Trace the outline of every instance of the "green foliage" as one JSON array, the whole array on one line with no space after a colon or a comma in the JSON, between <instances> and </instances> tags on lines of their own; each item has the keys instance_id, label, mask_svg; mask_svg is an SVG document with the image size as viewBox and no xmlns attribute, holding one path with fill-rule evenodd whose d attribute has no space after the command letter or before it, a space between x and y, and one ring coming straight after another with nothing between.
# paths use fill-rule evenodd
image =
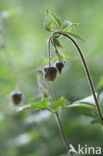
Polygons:
<instances>
[{"instance_id":1,"label":"green foliage","mask_svg":"<svg viewBox=\"0 0 103 156\"><path fill-rule=\"evenodd\" d=\"M101 126L101 120L99 119L95 119L91 121L91 124L100 124Z\"/></svg>"},{"instance_id":2,"label":"green foliage","mask_svg":"<svg viewBox=\"0 0 103 156\"><path fill-rule=\"evenodd\" d=\"M54 41L57 47L63 48L59 40L55 39L54 40Z\"/></svg>"},{"instance_id":3,"label":"green foliage","mask_svg":"<svg viewBox=\"0 0 103 156\"><path fill-rule=\"evenodd\" d=\"M92 95L90 96L85 98L74 102L71 104L63 97L60 98L56 101L52 103L50 100L50 98L46 98L43 100L39 102L32 104L27 105L19 108L18 111L21 111L31 109L38 109L43 110L41 109L45 110L46 109L54 113L56 113L54 112L60 109L58 108L69 109L73 109L81 115L92 117L92 119L93 119L91 123L100 123L100 121L97 111L95 103Z\"/></svg>"},{"instance_id":4,"label":"green foliage","mask_svg":"<svg viewBox=\"0 0 103 156\"><path fill-rule=\"evenodd\" d=\"M48 59L46 57L42 60L41 64L44 68L45 64L49 63L48 62Z\"/></svg>"},{"instance_id":5,"label":"green foliage","mask_svg":"<svg viewBox=\"0 0 103 156\"><path fill-rule=\"evenodd\" d=\"M58 28L58 31L61 27L61 23L58 17L48 10L47 11L45 19L45 26L46 30L52 32L53 30L52 29L56 27L57 30ZM47 19L48 19L48 20L47 21Z\"/></svg>"},{"instance_id":6,"label":"green foliage","mask_svg":"<svg viewBox=\"0 0 103 156\"><path fill-rule=\"evenodd\" d=\"M99 89L103 88L103 76L102 76L99 81L96 88L99 90Z\"/></svg>"},{"instance_id":7,"label":"green foliage","mask_svg":"<svg viewBox=\"0 0 103 156\"><path fill-rule=\"evenodd\" d=\"M67 20L66 19L63 23L63 27L62 28L63 32L70 32L72 29L77 27L79 25L77 23L73 23Z\"/></svg>"},{"instance_id":8,"label":"green foliage","mask_svg":"<svg viewBox=\"0 0 103 156\"><path fill-rule=\"evenodd\" d=\"M49 109L50 107L48 104L48 103L50 99L51 98L47 98L39 102L33 104L29 104L25 106L21 107L20 107L18 111L21 111L31 109Z\"/></svg>"},{"instance_id":9,"label":"green foliage","mask_svg":"<svg viewBox=\"0 0 103 156\"><path fill-rule=\"evenodd\" d=\"M98 115L96 108L91 105L92 104L84 103L73 103L73 104L66 106L66 110L68 107L68 109L72 108L76 110L75 111L79 112L80 115L88 116L94 118L95 119Z\"/></svg>"},{"instance_id":10,"label":"green foliage","mask_svg":"<svg viewBox=\"0 0 103 156\"><path fill-rule=\"evenodd\" d=\"M96 108L87 103L88 104L84 103L75 103L71 104L65 107L68 108L81 108L79 109L85 108L89 108L95 110L96 110Z\"/></svg>"},{"instance_id":11,"label":"green foliage","mask_svg":"<svg viewBox=\"0 0 103 156\"><path fill-rule=\"evenodd\" d=\"M90 122L94 124L97 123L101 124L101 121L97 111L97 109L92 95L90 96L85 98L78 101L75 101L75 102L64 107L66 109L71 109L69 108L76 109L74 110L80 113L80 115L89 116L87 117L92 117L93 120ZM100 99L99 102L100 104Z\"/></svg>"},{"instance_id":12,"label":"green foliage","mask_svg":"<svg viewBox=\"0 0 103 156\"><path fill-rule=\"evenodd\" d=\"M84 41L80 35L76 34L73 32L71 32L72 29L77 27L78 24L77 23L73 23L67 20L64 20L62 24L61 23L58 17L49 11L47 11L45 18L45 29L50 32L53 32L50 37L49 40L50 40L52 45L55 49L55 54L57 54L53 56L53 58L57 56L59 60L60 59L63 60L63 58L62 53L61 55L59 51L61 50L58 48L62 48L63 50L63 45L60 43L59 38L65 35L62 34L65 34L75 38L84 42ZM52 60L51 58L50 62ZM65 59L64 60L65 62ZM49 60L48 61L49 63Z\"/></svg>"},{"instance_id":13,"label":"green foliage","mask_svg":"<svg viewBox=\"0 0 103 156\"><path fill-rule=\"evenodd\" d=\"M64 20L62 25L58 17L49 11L48 10L45 18L45 27L47 31L53 32L57 31L58 33L58 31L66 33L74 37L75 38L80 40L84 42L84 38L83 40L82 37L79 35L72 32L70 31L74 28L77 28L78 24L79 23L73 23L67 20ZM55 39L55 43L56 42L55 44L59 47L63 47L62 46L59 41ZM61 36L62 35L59 35L57 36L54 37L57 38ZM52 26L54 26L55 24L56 28Z\"/></svg>"},{"instance_id":14,"label":"green foliage","mask_svg":"<svg viewBox=\"0 0 103 156\"><path fill-rule=\"evenodd\" d=\"M48 21L47 25L46 23L45 26L46 30L52 32L51 21Z\"/></svg>"},{"instance_id":15,"label":"green foliage","mask_svg":"<svg viewBox=\"0 0 103 156\"><path fill-rule=\"evenodd\" d=\"M46 98L43 100L39 102L33 104L29 104L21 107L19 107L18 111L20 111L32 109L34 110L35 109L42 109L40 110L45 109L52 111L52 112L63 106L67 104L67 100L64 98L62 97L60 98L56 101L52 103L50 102L50 98Z\"/></svg>"},{"instance_id":16,"label":"green foliage","mask_svg":"<svg viewBox=\"0 0 103 156\"><path fill-rule=\"evenodd\" d=\"M85 42L85 41L80 35L70 32L67 31L66 33L72 36L77 39L82 41Z\"/></svg>"},{"instance_id":17,"label":"green foliage","mask_svg":"<svg viewBox=\"0 0 103 156\"><path fill-rule=\"evenodd\" d=\"M64 98L62 97L53 103L52 104L52 108L55 110L58 108L67 104L67 100Z\"/></svg>"},{"instance_id":18,"label":"green foliage","mask_svg":"<svg viewBox=\"0 0 103 156\"><path fill-rule=\"evenodd\" d=\"M66 30L64 29L68 28L73 25L73 23L67 20L66 20L64 21L63 22L63 29Z\"/></svg>"}]
</instances>

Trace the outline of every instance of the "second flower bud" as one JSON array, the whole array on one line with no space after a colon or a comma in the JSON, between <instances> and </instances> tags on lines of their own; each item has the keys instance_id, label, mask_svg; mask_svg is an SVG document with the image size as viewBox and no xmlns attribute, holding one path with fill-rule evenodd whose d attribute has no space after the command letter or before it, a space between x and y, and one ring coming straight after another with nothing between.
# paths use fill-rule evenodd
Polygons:
<instances>
[{"instance_id":1,"label":"second flower bud","mask_svg":"<svg viewBox=\"0 0 103 156\"><path fill-rule=\"evenodd\" d=\"M44 70L45 79L49 81L54 81L56 78L57 74L57 70L55 66L46 66L45 65Z\"/></svg>"}]
</instances>

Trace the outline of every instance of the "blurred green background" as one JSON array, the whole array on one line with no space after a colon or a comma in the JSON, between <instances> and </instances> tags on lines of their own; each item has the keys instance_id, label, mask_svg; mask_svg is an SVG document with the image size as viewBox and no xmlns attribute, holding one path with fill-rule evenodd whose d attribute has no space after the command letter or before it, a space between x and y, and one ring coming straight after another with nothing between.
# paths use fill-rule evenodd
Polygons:
<instances>
[{"instance_id":1,"label":"blurred green background","mask_svg":"<svg viewBox=\"0 0 103 156\"><path fill-rule=\"evenodd\" d=\"M20 113L16 112L15 107L11 103L9 94L15 90L17 80L25 73L38 67L42 66L42 62L45 57L47 57L47 40L50 34L44 30L44 12L48 9L57 14L62 20L62 21L66 19L75 22L80 23L76 32L82 36L86 41L86 43L78 42L82 49L86 58L95 86L98 84L103 74L103 10L103 0L92 0L94 1L87 0L85 1L79 0L8 0L0 0L0 156L66 156L66 151L63 145L56 122L54 117L46 112L25 111ZM66 64L62 75L58 77L52 85L55 93L56 98L63 96L69 100L72 101L78 100L90 95L90 91L81 62L73 45L65 39L60 39L64 47L63 53L70 58ZM94 147L99 146L103 148L103 136L101 126L97 124L90 125L91 118L82 116L77 111L70 109L72 110L66 110L61 113L61 116L65 133L70 143L77 147L78 144L84 145L86 144ZM24 95L23 105L35 101L35 99L39 93L35 74L34 74L22 81L21 90ZM41 117L45 114L45 118Z\"/></svg>"}]
</instances>

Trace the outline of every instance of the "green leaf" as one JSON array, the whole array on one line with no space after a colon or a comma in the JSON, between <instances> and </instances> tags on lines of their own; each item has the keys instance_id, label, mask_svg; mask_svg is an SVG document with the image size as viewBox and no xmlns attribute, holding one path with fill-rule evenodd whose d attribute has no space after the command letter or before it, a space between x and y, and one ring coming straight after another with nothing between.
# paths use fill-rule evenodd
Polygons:
<instances>
[{"instance_id":1,"label":"green leaf","mask_svg":"<svg viewBox=\"0 0 103 156\"><path fill-rule=\"evenodd\" d=\"M54 37L56 39L60 38L62 36L59 34L55 34Z\"/></svg>"},{"instance_id":2,"label":"green leaf","mask_svg":"<svg viewBox=\"0 0 103 156\"><path fill-rule=\"evenodd\" d=\"M45 99L39 102L33 104L29 104L25 106L21 107L19 107L18 111L28 110L29 109L50 109L50 105L49 107L48 103L50 99L51 98L45 98Z\"/></svg>"},{"instance_id":3,"label":"green leaf","mask_svg":"<svg viewBox=\"0 0 103 156\"><path fill-rule=\"evenodd\" d=\"M74 104L67 105L66 108L89 108L95 110L97 109L95 107L85 103L72 103Z\"/></svg>"},{"instance_id":4,"label":"green leaf","mask_svg":"<svg viewBox=\"0 0 103 156\"><path fill-rule=\"evenodd\" d=\"M58 57L56 56L54 56L52 60L54 62L58 61Z\"/></svg>"},{"instance_id":5,"label":"green leaf","mask_svg":"<svg viewBox=\"0 0 103 156\"><path fill-rule=\"evenodd\" d=\"M103 92L101 92L98 96L99 106L100 104L100 106L103 113Z\"/></svg>"},{"instance_id":6,"label":"green leaf","mask_svg":"<svg viewBox=\"0 0 103 156\"><path fill-rule=\"evenodd\" d=\"M41 64L43 67L48 63L48 59L45 57L41 63Z\"/></svg>"},{"instance_id":7,"label":"green leaf","mask_svg":"<svg viewBox=\"0 0 103 156\"><path fill-rule=\"evenodd\" d=\"M103 88L103 76L102 76L99 81L96 88L99 89Z\"/></svg>"},{"instance_id":8,"label":"green leaf","mask_svg":"<svg viewBox=\"0 0 103 156\"><path fill-rule=\"evenodd\" d=\"M100 119L95 119L97 120L93 120L92 119L91 124L102 124Z\"/></svg>"},{"instance_id":9,"label":"green leaf","mask_svg":"<svg viewBox=\"0 0 103 156\"><path fill-rule=\"evenodd\" d=\"M47 11L47 16L50 18L57 28L58 29L62 28L61 27L61 23L58 17L49 11Z\"/></svg>"},{"instance_id":10,"label":"green leaf","mask_svg":"<svg viewBox=\"0 0 103 156\"><path fill-rule=\"evenodd\" d=\"M78 24L79 23L73 23L67 20L66 19L63 23L63 32L67 32L71 31L72 28L76 28Z\"/></svg>"},{"instance_id":11,"label":"green leaf","mask_svg":"<svg viewBox=\"0 0 103 156\"><path fill-rule=\"evenodd\" d=\"M66 32L64 33L69 32L72 30L73 26L72 24L71 26L63 30L63 32Z\"/></svg>"},{"instance_id":12,"label":"green leaf","mask_svg":"<svg viewBox=\"0 0 103 156\"><path fill-rule=\"evenodd\" d=\"M95 106L96 107L93 95L89 95L91 96L86 97L75 102L76 103L85 103L89 105ZM98 96L96 92L95 91L96 97Z\"/></svg>"},{"instance_id":13,"label":"green leaf","mask_svg":"<svg viewBox=\"0 0 103 156\"><path fill-rule=\"evenodd\" d=\"M61 60L68 61L72 58L70 56L66 56L62 54L60 54L60 56Z\"/></svg>"},{"instance_id":14,"label":"green leaf","mask_svg":"<svg viewBox=\"0 0 103 156\"><path fill-rule=\"evenodd\" d=\"M97 118L98 115L97 112L96 108L94 106L84 103L75 103L71 104L67 106L63 107L67 109L68 107L68 109L72 108L76 110L75 111L79 112L79 114L86 116L88 116L94 118L94 119Z\"/></svg>"},{"instance_id":15,"label":"green leaf","mask_svg":"<svg viewBox=\"0 0 103 156\"><path fill-rule=\"evenodd\" d=\"M62 97L56 101L52 104L53 109L56 109L67 104L67 100L64 98Z\"/></svg>"},{"instance_id":16,"label":"green leaf","mask_svg":"<svg viewBox=\"0 0 103 156\"><path fill-rule=\"evenodd\" d=\"M63 48L60 42L56 39L55 38L55 43L57 47Z\"/></svg>"},{"instance_id":17,"label":"green leaf","mask_svg":"<svg viewBox=\"0 0 103 156\"><path fill-rule=\"evenodd\" d=\"M72 36L77 39L82 41L85 42L85 41L80 35L70 32L65 32L68 34Z\"/></svg>"},{"instance_id":18,"label":"green leaf","mask_svg":"<svg viewBox=\"0 0 103 156\"><path fill-rule=\"evenodd\" d=\"M74 111L77 111L81 114L87 116L89 116L95 119L98 119L98 115L95 103L93 96L91 96L93 95L89 96L83 99L77 101L72 104L68 105L63 108L67 108L65 109L69 108L67 109L72 108L76 110ZM97 97L97 94L96 95Z\"/></svg>"},{"instance_id":19,"label":"green leaf","mask_svg":"<svg viewBox=\"0 0 103 156\"><path fill-rule=\"evenodd\" d=\"M48 23L44 22L46 23L44 24L47 31L52 32L51 21L46 22Z\"/></svg>"},{"instance_id":20,"label":"green leaf","mask_svg":"<svg viewBox=\"0 0 103 156\"><path fill-rule=\"evenodd\" d=\"M73 23L67 20L66 19L63 23L63 29L65 29L71 26L72 24L73 26Z\"/></svg>"},{"instance_id":21,"label":"green leaf","mask_svg":"<svg viewBox=\"0 0 103 156\"><path fill-rule=\"evenodd\" d=\"M64 63L66 61L68 61L72 59L70 56L66 56L61 52L60 51L59 55L62 61L63 59ZM58 57L56 56L54 56L52 60L54 62L58 61Z\"/></svg>"}]
</instances>

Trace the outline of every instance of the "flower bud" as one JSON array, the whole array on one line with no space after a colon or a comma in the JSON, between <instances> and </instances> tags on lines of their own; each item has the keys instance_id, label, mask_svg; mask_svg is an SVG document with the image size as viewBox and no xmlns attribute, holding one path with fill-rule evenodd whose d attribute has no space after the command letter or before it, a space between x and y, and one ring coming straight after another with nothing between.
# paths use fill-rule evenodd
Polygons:
<instances>
[{"instance_id":1,"label":"flower bud","mask_svg":"<svg viewBox=\"0 0 103 156\"><path fill-rule=\"evenodd\" d=\"M57 61L55 65L59 73L60 75L64 66L64 61Z\"/></svg>"},{"instance_id":2,"label":"flower bud","mask_svg":"<svg viewBox=\"0 0 103 156\"><path fill-rule=\"evenodd\" d=\"M14 92L11 94L12 102L14 105L19 105L21 103L22 97L22 93L18 92Z\"/></svg>"},{"instance_id":3,"label":"flower bud","mask_svg":"<svg viewBox=\"0 0 103 156\"><path fill-rule=\"evenodd\" d=\"M57 73L57 69L53 66L45 66L44 69L45 79L49 81L54 81L56 78Z\"/></svg>"}]
</instances>

